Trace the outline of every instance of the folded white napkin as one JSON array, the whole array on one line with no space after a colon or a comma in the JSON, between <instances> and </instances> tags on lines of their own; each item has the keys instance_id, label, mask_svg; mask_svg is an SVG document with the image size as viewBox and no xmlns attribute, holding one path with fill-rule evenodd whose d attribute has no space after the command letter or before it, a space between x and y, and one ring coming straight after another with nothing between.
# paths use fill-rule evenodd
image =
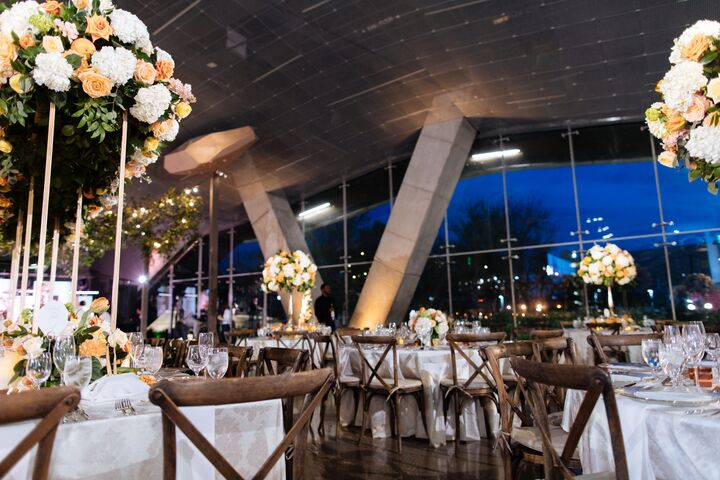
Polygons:
<instances>
[{"instance_id":1,"label":"folded white napkin","mask_svg":"<svg viewBox=\"0 0 720 480\"><path fill-rule=\"evenodd\" d=\"M149 386L132 373L126 373L117 375L105 376L97 380L84 389L82 393L83 400L91 403L106 402L110 402L120 399L143 400L148 398Z\"/></svg>"}]
</instances>

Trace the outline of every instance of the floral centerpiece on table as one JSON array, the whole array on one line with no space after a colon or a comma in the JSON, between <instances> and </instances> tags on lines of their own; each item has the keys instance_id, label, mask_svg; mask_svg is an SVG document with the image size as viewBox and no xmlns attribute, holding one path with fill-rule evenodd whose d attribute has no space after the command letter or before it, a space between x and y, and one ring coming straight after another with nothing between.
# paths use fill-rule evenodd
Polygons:
<instances>
[{"instance_id":1,"label":"floral centerpiece on table","mask_svg":"<svg viewBox=\"0 0 720 480\"><path fill-rule=\"evenodd\" d=\"M703 20L689 27L676 39L669 58L672 66L655 88L663 96L663 101L655 103L645 112L647 124L652 135L662 141L663 151L658 157L659 163L672 168L682 165L688 169L690 182L700 178L707 183L710 193L717 194L720 173L720 22Z\"/></svg>"},{"instance_id":2,"label":"floral centerpiece on table","mask_svg":"<svg viewBox=\"0 0 720 480\"><path fill-rule=\"evenodd\" d=\"M102 297L93 301L87 311L79 319L73 307L68 305L68 324L63 332L74 335L77 355L93 357L92 381L106 374L109 364L120 364L128 357L130 345L126 334L119 329L112 331L108 322L102 319L101 315L109 309L109 301ZM0 369L0 388L10 387L16 390L21 390L32 385L29 379L24 376L26 361L29 356L52 351L53 339L49 338L40 330L36 333L32 333L33 314L31 309L24 309L16 323L6 319L0 326L0 344L4 349L5 354ZM60 374L53 363L51 376L47 384L52 386L59 384Z\"/></svg>"},{"instance_id":3,"label":"floral centerpiece on table","mask_svg":"<svg viewBox=\"0 0 720 480\"><path fill-rule=\"evenodd\" d=\"M293 324L299 325L301 320L303 292L311 290L315 284L315 280L317 272L317 267L312 261L308 254L299 250L292 252L283 250L267 259L263 271L263 281L261 287L264 292L278 293L282 291L291 293L290 306L291 323L287 326L291 328Z\"/></svg>"},{"instance_id":4,"label":"floral centerpiece on table","mask_svg":"<svg viewBox=\"0 0 720 480\"><path fill-rule=\"evenodd\" d=\"M123 112L128 112L127 178L143 178L147 167L156 161L164 146L175 139L179 129L179 121L189 115L195 100L190 86L173 77L175 64L170 54L152 45L146 25L132 13L115 7L110 0L75 0L64 2L49 0L43 3L21 1L8 6L1 3L0 26L0 230L6 238L12 238L18 212L27 202L30 179L35 178L36 204L39 204L46 147L50 102L56 105L54 164L63 167L54 169L49 214L63 225L74 220L78 194L82 192L87 213L93 214L116 203Z\"/></svg>"},{"instance_id":5,"label":"floral centerpiece on table","mask_svg":"<svg viewBox=\"0 0 720 480\"><path fill-rule=\"evenodd\" d=\"M617 245L608 242L605 246L595 245L590 248L578 266L577 274L585 284L602 285L608 287L608 305L610 318L615 318L613 310L612 288L613 284L626 285L633 281L637 275L637 271L634 259L628 251L620 249Z\"/></svg>"},{"instance_id":6,"label":"floral centerpiece on table","mask_svg":"<svg viewBox=\"0 0 720 480\"><path fill-rule=\"evenodd\" d=\"M440 310L421 307L419 310L411 310L409 317L409 328L417 334L421 333L424 329L431 328L431 334L427 341L427 345L440 343L445 337L450 327L447 316Z\"/></svg>"}]
</instances>

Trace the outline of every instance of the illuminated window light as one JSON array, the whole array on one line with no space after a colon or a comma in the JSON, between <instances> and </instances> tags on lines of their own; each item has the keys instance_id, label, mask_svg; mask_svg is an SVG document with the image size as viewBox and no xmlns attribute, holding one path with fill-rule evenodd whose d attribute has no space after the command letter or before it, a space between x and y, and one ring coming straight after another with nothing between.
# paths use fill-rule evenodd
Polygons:
<instances>
[{"instance_id":1,"label":"illuminated window light","mask_svg":"<svg viewBox=\"0 0 720 480\"><path fill-rule=\"evenodd\" d=\"M298 214L298 219L305 219L318 214L326 210L332 206L328 201L322 204L303 211Z\"/></svg>"},{"instance_id":2,"label":"illuminated window light","mask_svg":"<svg viewBox=\"0 0 720 480\"><path fill-rule=\"evenodd\" d=\"M522 153L520 149L508 149L506 150L502 150L487 152L473 154L471 157L471 160L480 162L485 161L494 160L504 158L511 158L516 157L521 155Z\"/></svg>"}]
</instances>

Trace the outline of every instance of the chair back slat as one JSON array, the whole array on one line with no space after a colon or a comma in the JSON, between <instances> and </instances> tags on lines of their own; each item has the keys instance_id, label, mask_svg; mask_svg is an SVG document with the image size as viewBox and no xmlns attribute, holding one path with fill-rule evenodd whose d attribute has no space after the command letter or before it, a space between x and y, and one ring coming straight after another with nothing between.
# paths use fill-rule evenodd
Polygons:
<instances>
[{"instance_id":1,"label":"chair back slat","mask_svg":"<svg viewBox=\"0 0 720 480\"><path fill-rule=\"evenodd\" d=\"M593 333L587 337L587 342L592 347L596 364L609 363L608 352L616 358L620 362L628 362L627 347L634 346L640 346L643 340L650 339L662 339L661 333L606 335Z\"/></svg>"},{"instance_id":2,"label":"chair back slat","mask_svg":"<svg viewBox=\"0 0 720 480\"><path fill-rule=\"evenodd\" d=\"M230 378L217 381L177 382L162 381L151 388L149 395L151 402L159 406L163 413L164 457L164 479L169 480L176 477L175 427L179 428L198 449L218 470L226 478L239 480L243 478L227 461L223 456L194 426L178 407L186 406L220 405L245 403L305 396L304 408L297 421L289 428L283 440L267 459L253 478L261 479L266 477L280 458L292 448L292 454L288 457L300 460L291 464L292 468L289 477L297 479L302 478L302 460L304 453L307 426L314 411L331 387L334 377L330 368L305 372L289 374L280 382L270 377Z\"/></svg>"},{"instance_id":3,"label":"chair back slat","mask_svg":"<svg viewBox=\"0 0 720 480\"><path fill-rule=\"evenodd\" d=\"M276 342L277 348L304 349L310 350L307 344L307 334L303 332L276 332L272 335Z\"/></svg>"},{"instance_id":4,"label":"chair back slat","mask_svg":"<svg viewBox=\"0 0 720 480\"><path fill-rule=\"evenodd\" d=\"M534 354L533 343L528 341L517 341L513 343L504 343L488 346L484 352L487 358L497 390L500 408L501 424L501 435L509 436L511 432L515 414L519 417L523 425L529 425L530 418L523 406L524 391L519 383L515 386L512 397L510 393L514 385L507 384L502 368L501 361L516 357L527 358L532 358Z\"/></svg>"},{"instance_id":5,"label":"chair back slat","mask_svg":"<svg viewBox=\"0 0 720 480\"><path fill-rule=\"evenodd\" d=\"M568 465L598 400L602 395L610 430L615 467L615 477L619 480L625 480L629 478L623 439L612 383L609 374L600 368L571 365L559 365L528 360L523 358L513 358L512 363L521 380L527 383L527 389L530 393L530 402L536 425L541 434L545 463L545 479L550 480L560 477L565 478L574 478ZM545 397L543 390L549 387L555 387L585 391L586 394L571 428L562 452L558 455L552 442L549 428Z\"/></svg>"},{"instance_id":6,"label":"chair back slat","mask_svg":"<svg viewBox=\"0 0 720 480\"><path fill-rule=\"evenodd\" d=\"M480 349L481 354L480 365L476 364L474 360L468 355L462 347L461 343L472 344L502 343L506 336L505 332L498 332L494 333L478 333L480 334L467 333L461 334L451 333L446 336L451 352L451 357L453 385L462 389L468 389L476 377L480 376L489 388L493 388L493 382L486 372L487 368L486 358L482 352L484 348ZM457 369L457 355L460 355L470 368L471 372L466 381L462 384L459 383Z\"/></svg>"},{"instance_id":7,"label":"chair back slat","mask_svg":"<svg viewBox=\"0 0 720 480\"><path fill-rule=\"evenodd\" d=\"M230 363L228 371L231 377L236 377L247 376L248 366L253 354L253 346L231 346L227 346L229 359Z\"/></svg>"},{"instance_id":8,"label":"chair back slat","mask_svg":"<svg viewBox=\"0 0 720 480\"><path fill-rule=\"evenodd\" d=\"M39 423L22 439L0 463L0 478L4 478L12 469L34 446L38 445L32 477L35 480L44 480L48 478L51 457L57 428L65 414L72 410L80 403L80 391L74 387L59 387L0 396L0 424L15 423L35 419L41 419Z\"/></svg>"},{"instance_id":9,"label":"chair back slat","mask_svg":"<svg viewBox=\"0 0 720 480\"><path fill-rule=\"evenodd\" d=\"M575 349L573 339L568 337L550 337L542 339L534 340L533 343L535 361L558 365L563 359L565 364L572 365L576 365ZM565 388L555 385L544 390L547 405L555 404L552 408L555 411L563 411L565 400Z\"/></svg>"},{"instance_id":10,"label":"chair back slat","mask_svg":"<svg viewBox=\"0 0 720 480\"><path fill-rule=\"evenodd\" d=\"M561 337L565 334L563 329L532 329L529 334L529 340L538 340L550 338L556 338Z\"/></svg>"},{"instance_id":11,"label":"chair back slat","mask_svg":"<svg viewBox=\"0 0 720 480\"><path fill-rule=\"evenodd\" d=\"M285 373L296 373L302 370L306 363L307 359L307 350L284 348L266 347L260 350L257 363L257 376L273 375L277 375Z\"/></svg>"},{"instance_id":12,"label":"chair back slat","mask_svg":"<svg viewBox=\"0 0 720 480\"><path fill-rule=\"evenodd\" d=\"M164 348L164 366L171 368L180 368L184 365L187 348L187 341L180 339L173 339L165 343Z\"/></svg>"},{"instance_id":13,"label":"chair back slat","mask_svg":"<svg viewBox=\"0 0 720 480\"><path fill-rule=\"evenodd\" d=\"M331 335L324 335L314 332L308 335L308 342L310 346L310 360L312 368L325 368L329 362L332 364L336 378L338 375L336 347L334 337Z\"/></svg>"},{"instance_id":14,"label":"chair back slat","mask_svg":"<svg viewBox=\"0 0 720 480\"><path fill-rule=\"evenodd\" d=\"M356 347L359 354L361 369L361 379L363 388L368 389L375 378L388 393L397 388L399 383L398 370L397 343L395 337L389 336L352 336L352 340ZM385 346L384 350L376 362L371 364L362 346L367 344ZM379 373L379 371L390 351L392 354L392 384L388 384Z\"/></svg>"}]
</instances>

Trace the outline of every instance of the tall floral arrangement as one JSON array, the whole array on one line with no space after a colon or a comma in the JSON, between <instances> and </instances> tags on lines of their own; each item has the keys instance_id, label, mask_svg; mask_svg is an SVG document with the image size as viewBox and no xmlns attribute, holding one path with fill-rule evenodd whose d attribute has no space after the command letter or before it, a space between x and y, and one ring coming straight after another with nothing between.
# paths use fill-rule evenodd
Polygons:
<instances>
[{"instance_id":1,"label":"tall floral arrangement","mask_svg":"<svg viewBox=\"0 0 720 480\"><path fill-rule=\"evenodd\" d=\"M123 113L128 112L128 144L126 166L126 178L145 178L147 167L155 162L166 144L173 141L178 133L180 121L189 115L195 100L190 87L174 77L175 62L169 53L152 45L146 25L132 13L115 7L110 0L75 0L64 2L49 0L43 3L20 1L8 6L1 4L0 25L0 230L6 238L11 238L18 210L26 203L30 178L37 178L36 185L41 183L46 148L49 104L53 102L57 107L53 178L49 216L64 225L74 219L78 193L82 192L88 209L93 210L115 204ZM41 189L37 188L38 201Z\"/></svg>"},{"instance_id":2,"label":"tall floral arrangement","mask_svg":"<svg viewBox=\"0 0 720 480\"><path fill-rule=\"evenodd\" d=\"M282 290L289 292L304 292L313 288L317 271L317 267L312 261L309 255L299 250L293 252L281 251L267 259L264 266L262 288L264 292L278 292Z\"/></svg>"},{"instance_id":3,"label":"tall floral arrangement","mask_svg":"<svg viewBox=\"0 0 720 480\"><path fill-rule=\"evenodd\" d=\"M411 310L409 317L409 328L417 333L419 329L426 328L430 328L432 332L430 340L442 340L449 330L450 326L447 316L440 310L432 308L426 308L422 307L417 310Z\"/></svg>"},{"instance_id":4,"label":"tall floral arrangement","mask_svg":"<svg viewBox=\"0 0 720 480\"><path fill-rule=\"evenodd\" d=\"M655 88L662 96L663 101L655 103L645 112L647 124L652 135L662 141L663 151L658 157L659 163L668 167L675 168L681 165L689 169L689 181L701 179L708 184L708 191L717 195L720 173L720 22L701 20L685 30L675 41L669 59L672 66Z\"/></svg>"},{"instance_id":5,"label":"tall floral arrangement","mask_svg":"<svg viewBox=\"0 0 720 480\"><path fill-rule=\"evenodd\" d=\"M620 249L616 244L608 243L604 246L596 245L590 248L580 263L577 270L577 275L587 284L611 286L617 283L619 285L625 285L631 282L637 276L637 272L634 259L628 251Z\"/></svg>"},{"instance_id":6,"label":"tall floral arrangement","mask_svg":"<svg viewBox=\"0 0 720 480\"><path fill-rule=\"evenodd\" d=\"M68 320L64 333L71 334L75 337L76 353L80 356L92 357L93 368L92 379L97 379L107 371L107 360L119 364L129 355L130 347L126 333L119 329L112 330L108 322L100 316L109 309L109 301L102 297L93 301L87 311L79 319L72 305L67 305L69 313ZM31 386L30 380L24 376L25 369L28 357L52 350L53 340L40 330L36 333L32 333L32 309L27 309L21 313L17 321L5 320L0 326L0 344L4 349L4 353L11 361L5 364L12 369L11 374L0 372L0 377L8 378L14 390L21 390ZM60 373L53 364L53 370L48 385L55 385L59 382ZM0 388L8 386L0 384Z\"/></svg>"}]
</instances>

